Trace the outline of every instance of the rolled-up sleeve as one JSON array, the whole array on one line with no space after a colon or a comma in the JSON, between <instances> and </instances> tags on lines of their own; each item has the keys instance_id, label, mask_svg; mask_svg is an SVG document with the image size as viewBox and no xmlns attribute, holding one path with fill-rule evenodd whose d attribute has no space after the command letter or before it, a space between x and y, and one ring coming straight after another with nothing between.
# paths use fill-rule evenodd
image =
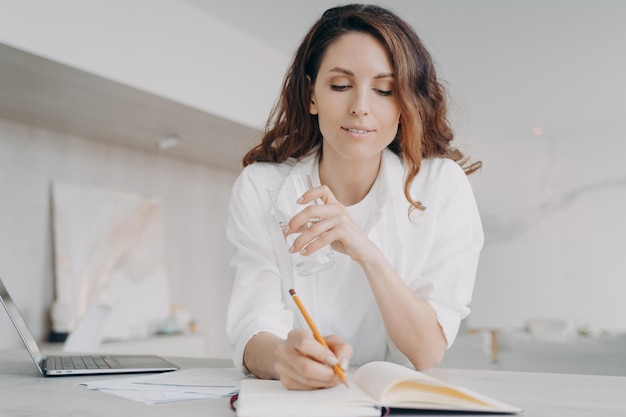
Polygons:
<instances>
[{"instance_id":1,"label":"rolled-up sleeve","mask_svg":"<svg viewBox=\"0 0 626 417\"><path fill-rule=\"evenodd\" d=\"M449 160L443 160L440 175L439 188L436 193L437 197L433 207L426 210L434 210L434 229L432 245L421 274L423 279L429 283L426 297L436 313L449 347L451 346L456 336L461 322L470 312L469 306L472 296L480 252L482 248L484 239L482 226L477 206L471 186L465 173L457 164Z\"/></svg>"},{"instance_id":2,"label":"rolled-up sleeve","mask_svg":"<svg viewBox=\"0 0 626 417\"><path fill-rule=\"evenodd\" d=\"M281 282L280 273L274 250L275 245L272 240L276 236L269 228L269 211L268 203L258 186L254 185L254 176L248 171L244 170L233 187L229 204L229 216L227 224L227 237L232 249L230 263L231 271L234 278L228 310L226 330L230 345L233 350L233 360L236 366L244 369L243 358L245 347L251 337L260 332L271 332L284 339L293 325L293 315L285 306L282 300Z\"/></svg>"}]
</instances>

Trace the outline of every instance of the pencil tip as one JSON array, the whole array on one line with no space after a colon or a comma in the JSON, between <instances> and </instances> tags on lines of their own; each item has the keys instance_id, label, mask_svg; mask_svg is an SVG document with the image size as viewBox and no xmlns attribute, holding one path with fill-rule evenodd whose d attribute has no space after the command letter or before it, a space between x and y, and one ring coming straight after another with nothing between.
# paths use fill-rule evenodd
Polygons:
<instances>
[{"instance_id":1,"label":"pencil tip","mask_svg":"<svg viewBox=\"0 0 626 417\"><path fill-rule=\"evenodd\" d=\"M291 296L294 296L295 295L295 291L292 289L290 289L289 292Z\"/></svg>"}]
</instances>

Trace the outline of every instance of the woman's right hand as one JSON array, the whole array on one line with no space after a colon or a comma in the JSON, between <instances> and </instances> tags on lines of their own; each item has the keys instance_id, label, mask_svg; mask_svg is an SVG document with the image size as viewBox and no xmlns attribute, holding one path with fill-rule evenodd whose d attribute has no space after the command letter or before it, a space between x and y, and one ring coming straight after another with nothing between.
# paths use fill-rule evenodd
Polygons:
<instances>
[{"instance_id":1,"label":"woman's right hand","mask_svg":"<svg viewBox=\"0 0 626 417\"><path fill-rule=\"evenodd\" d=\"M324 338L329 347L325 347L317 341L309 331L302 329L293 329L288 335L287 339L277 345L274 352L275 356L274 369L281 382L286 388L296 390L307 390L331 387L338 385L342 382L331 367L337 364L346 371L353 351L350 345L337 335L332 335Z\"/></svg>"}]
</instances>

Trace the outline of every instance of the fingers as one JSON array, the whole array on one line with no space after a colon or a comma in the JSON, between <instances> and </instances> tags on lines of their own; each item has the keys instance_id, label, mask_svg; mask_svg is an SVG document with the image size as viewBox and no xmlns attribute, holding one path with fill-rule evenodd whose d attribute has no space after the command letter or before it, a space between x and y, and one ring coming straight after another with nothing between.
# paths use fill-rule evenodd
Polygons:
<instances>
[{"instance_id":1,"label":"fingers","mask_svg":"<svg viewBox=\"0 0 626 417\"><path fill-rule=\"evenodd\" d=\"M323 247L332 243L340 237L343 225L347 221L340 215L330 217L323 220L324 221L310 223L310 227L304 230L294 241L291 249L292 253L297 251L304 255L310 254Z\"/></svg>"},{"instance_id":2,"label":"fingers","mask_svg":"<svg viewBox=\"0 0 626 417\"><path fill-rule=\"evenodd\" d=\"M338 203L338 201L328 186L322 185L311 189L304 193L299 201L298 200L299 204L306 204L316 199L320 199L324 204L333 204Z\"/></svg>"},{"instance_id":3,"label":"fingers","mask_svg":"<svg viewBox=\"0 0 626 417\"><path fill-rule=\"evenodd\" d=\"M309 206L293 217L290 223L294 226L293 233L300 233L294 241L290 250L292 253L299 252L303 255L307 255L312 253L326 245L332 244L336 241L345 239L361 231L351 218L346 208L341 205L336 205L332 206ZM322 217L321 221L311 221L311 219L317 217ZM294 228L300 226L299 231Z\"/></svg>"},{"instance_id":4,"label":"fingers","mask_svg":"<svg viewBox=\"0 0 626 417\"><path fill-rule=\"evenodd\" d=\"M276 348L276 360L275 369L279 376L282 384L287 388L300 390L307 389L313 389L336 386L341 382L329 365L338 363L337 358L331 350L318 343L309 332L303 329L297 329L290 332L287 339Z\"/></svg>"},{"instance_id":5,"label":"fingers","mask_svg":"<svg viewBox=\"0 0 626 417\"><path fill-rule=\"evenodd\" d=\"M346 208L343 205L337 204L335 205L315 205L307 206L290 220L288 233L301 233L296 240L297 242L293 247L298 251L315 240L321 238L327 232L343 223L351 221ZM332 242L327 236L323 243L316 245L316 249Z\"/></svg>"},{"instance_id":6,"label":"fingers","mask_svg":"<svg viewBox=\"0 0 626 417\"><path fill-rule=\"evenodd\" d=\"M347 255L356 262L364 262L372 251L376 249L362 229L352 218L347 208L338 201L327 186L321 186L313 189L304 194L300 202L302 204L313 201L317 197L328 203L323 205L313 204L305 207L289 221L289 229L284 234L288 235L293 234L295 238L289 250L292 254L297 252L305 256L310 255L326 245L331 245L334 250Z\"/></svg>"},{"instance_id":7,"label":"fingers","mask_svg":"<svg viewBox=\"0 0 626 417\"><path fill-rule=\"evenodd\" d=\"M338 335L333 335L325 337L326 342L331 350L334 352L340 366L343 370L347 370L351 358L353 353L353 347L345 341Z\"/></svg>"}]
</instances>

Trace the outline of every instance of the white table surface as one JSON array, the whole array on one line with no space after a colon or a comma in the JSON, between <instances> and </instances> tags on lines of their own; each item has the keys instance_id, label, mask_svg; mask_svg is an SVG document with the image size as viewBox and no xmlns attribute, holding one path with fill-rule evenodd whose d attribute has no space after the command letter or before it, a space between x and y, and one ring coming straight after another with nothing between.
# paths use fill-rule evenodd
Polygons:
<instances>
[{"instance_id":1,"label":"white table surface","mask_svg":"<svg viewBox=\"0 0 626 417\"><path fill-rule=\"evenodd\" d=\"M165 416L184 417L189 416L234 417L227 398L212 400L200 400L154 405L148 405L88 389L78 383L85 381L120 377L120 375L96 376L43 377L39 373L26 351L0 350L0 416L116 416ZM433 376L453 384L465 387L524 409L522 417L569 417L586 416L593 417L616 416L626 417L626 377L496 371L484 370L458 370L440 368L428 372ZM211 367L232 367L231 360L192 358L167 358L184 368ZM421 412L419 416L428 416Z\"/></svg>"}]
</instances>

